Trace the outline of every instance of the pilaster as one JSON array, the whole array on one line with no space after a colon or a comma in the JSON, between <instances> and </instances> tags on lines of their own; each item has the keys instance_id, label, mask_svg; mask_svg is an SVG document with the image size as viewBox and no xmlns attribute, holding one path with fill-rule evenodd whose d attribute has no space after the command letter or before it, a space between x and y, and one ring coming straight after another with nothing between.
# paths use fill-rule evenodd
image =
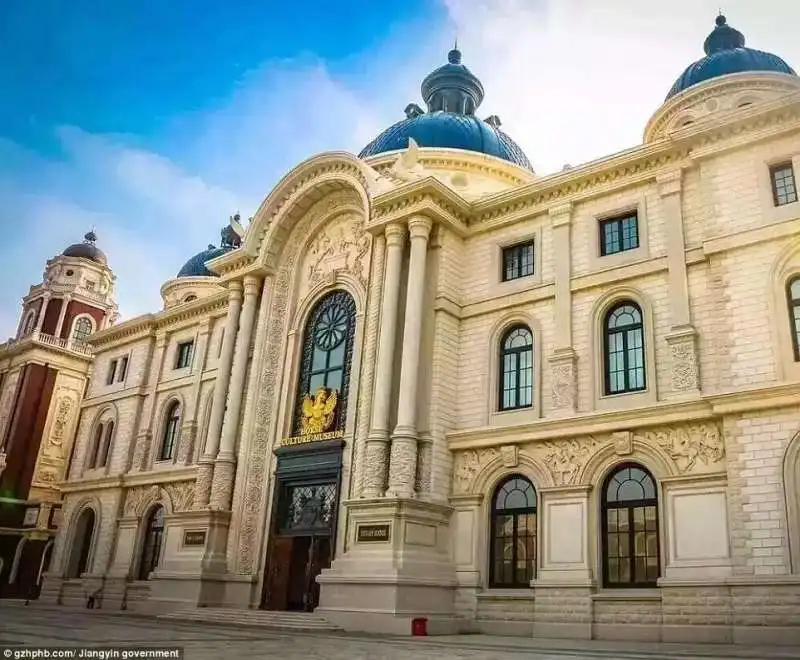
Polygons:
<instances>
[{"instance_id":1,"label":"pilaster","mask_svg":"<svg viewBox=\"0 0 800 660\"><path fill-rule=\"evenodd\" d=\"M35 332L37 333L41 332L46 311L49 305L51 294L48 290L43 295L43 300L38 314L37 321L35 328Z\"/></svg>"},{"instance_id":2,"label":"pilaster","mask_svg":"<svg viewBox=\"0 0 800 660\"><path fill-rule=\"evenodd\" d=\"M700 391L699 364L697 350L696 333L692 325L688 287L682 208L682 170L678 169L662 175L657 179L667 243L667 249L671 330L666 340L670 347L671 361L671 397L697 396Z\"/></svg>"},{"instance_id":3,"label":"pilaster","mask_svg":"<svg viewBox=\"0 0 800 660\"><path fill-rule=\"evenodd\" d=\"M142 422L136 441L132 469L136 471L144 471L148 469L155 423L157 388L161 376L166 349L168 342L168 334L161 333L156 336L154 350L150 367L149 378L147 386L147 396L144 404L141 418Z\"/></svg>"},{"instance_id":4,"label":"pilaster","mask_svg":"<svg viewBox=\"0 0 800 660\"><path fill-rule=\"evenodd\" d=\"M189 465L193 463L198 432L199 402L203 374L207 361L210 342L211 322L207 318L199 327L197 338L197 348L196 357L192 367L194 371L192 388L188 399L187 414L181 429L180 441L178 455L178 464Z\"/></svg>"}]
</instances>

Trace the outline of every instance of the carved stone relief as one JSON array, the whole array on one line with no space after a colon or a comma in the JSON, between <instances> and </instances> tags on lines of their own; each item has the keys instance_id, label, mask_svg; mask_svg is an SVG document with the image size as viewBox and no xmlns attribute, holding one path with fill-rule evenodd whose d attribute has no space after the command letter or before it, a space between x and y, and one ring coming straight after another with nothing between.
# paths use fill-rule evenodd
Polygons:
<instances>
[{"instance_id":1,"label":"carved stone relief","mask_svg":"<svg viewBox=\"0 0 800 660\"><path fill-rule=\"evenodd\" d=\"M469 450L456 454L454 462L454 474L453 489L455 494L468 493L475 478L481 469L500 455L499 450L494 448L485 448L487 449Z\"/></svg>"},{"instance_id":2,"label":"carved stone relief","mask_svg":"<svg viewBox=\"0 0 800 660\"><path fill-rule=\"evenodd\" d=\"M329 274L338 270L344 271L355 277L366 289L368 284L368 256L372 238L364 231L364 220L356 213L346 213L331 221L312 242L304 259L302 272L305 277L304 292L312 288Z\"/></svg>"},{"instance_id":3,"label":"carved stone relief","mask_svg":"<svg viewBox=\"0 0 800 660\"><path fill-rule=\"evenodd\" d=\"M4 386L0 398L0 438L4 437L6 428L12 409L20 374L19 370L8 375L4 380Z\"/></svg>"},{"instance_id":4,"label":"carved stone relief","mask_svg":"<svg viewBox=\"0 0 800 660\"><path fill-rule=\"evenodd\" d=\"M507 445L502 447L501 448L501 454L504 467L511 468L517 467L519 463L519 450L517 445Z\"/></svg>"},{"instance_id":5,"label":"carved stone relief","mask_svg":"<svg viewBox=\"0 0 800 660\"><path fill-rule=\"evenodd\" d=\"M612 434L612 438L614 443L614 451L619 456L630 456L633 452L633 433L630 431L623 431Z\"/></svg>"},{"instance_id":6,"label":"carved stone relief","mask_svg":"<svg viewBox=\"0 0 800 660\"><path fill-rule=\"evenodd\" d=\"M671 380L672 390L676 392L684 392L699 389L699 371L694 338L690 336L679 340L669 342L671 353Z\"/></svg>"},{"instance_id":7,"label":"carved stone relief","mask_svg":"<svg viewBox=\"0 0 800 660\"><path fill-rule=\"evenodd\" d=\"M666 426L636 434L636 439L644 443L658 446L668 454L676 463L680 473L687 473L692 471L697 467L698 461L708 467L725 459L725 449L723 435L718 425L711 423L696 423L698 424Z\"/></svg>"},{"instance_id":8,"label":"carved stone relief","mask_svg":"<svg viewBox=\"0 0 800 660\"><path fill-rule=\"evenodd\" d=\"M539 444L533 448L543 452L543 461L551 473L553 482L556 486L575 485L578 475L589 459L604 443L591 436L583 438L550 441Z\"/></svg>"},{"instance_id":9,"label":"carved stone relief","mask_svg":"<svg viewBox=\"0 0 800 660\"><path fill-rule=\"evenodd\" d=\"M576 366L573 361L560 361L552 363L552 405L554 410L576 410L577 406L577 371Z\"/></svg>"},{"instance_id":10,"label":"carved stone relief","mask_svg":"<svg viewBox=\"0 0 800 660\"><path fill-rule=\"evenodd\" d=\"M241 518L238 537L233 543L236 548L234 569L237 574L249 575L253 573L255 561L260 549L256 547L262 506L268 480L266 470L275 407L276 387L279 381L279 374L284 368L282 357L285 351L287 313L290 292L301 242L323 218L328 217L339 208L354 203L353 193L337 193L315 204L294 228L283 250L283 261L276 276L272 304L267 324L266 347L263 359L253 433L250 437L246 458L248 469L246 474L242 501L236 505Z\"/></svg>"},{"instance_id":11,"label":"carved stone relief","mask_svg":"<svg viewBox=\"0 0 800 660\"><path fill-rule=\"evenodd\" d=\"M164 489L171 500L174 513L191 510L194 498L195 485L195 481L187 481L183 482L174 482L165 484Z\"/></svg>"},{"instance_id":12,"label":"carved stone relief","mask_svg":"<svg viewBox=\"0 0 800 660\"><path fill-rule=\"evenodd\" d=\"M132 488L127 491L124 507L124 517L140 517L144 512L144 508L151 503L160 499L161 490L157 484L146 486L140 486Z\"/></svg>"}]
</instances>

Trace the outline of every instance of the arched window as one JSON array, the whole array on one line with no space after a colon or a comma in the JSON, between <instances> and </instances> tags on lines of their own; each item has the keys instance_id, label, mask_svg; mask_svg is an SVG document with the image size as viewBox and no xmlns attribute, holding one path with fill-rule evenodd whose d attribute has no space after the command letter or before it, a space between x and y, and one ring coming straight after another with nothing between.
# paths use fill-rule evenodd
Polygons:
<instances>
[{"instance_id":1,"label":"arched window","mask_svg":"<svg viewBox=\"0 0 800 660\"><path fill-rule=\"evenodd\" d=\"M90 508L86 508L79 516L77 520L67 569L67 578L77 578L87 571L92 544L95 524L95 512Z\"/></svg>"},{"instance_id":2,"label":"arched window","mask_svg":"<svg viewBox=\"0 0 800 660\"><path fill-rule=\"evenodd\" d=\"M149 579L150 573L156 569L160 560L164 528L164 510L160 505L156 505L150 512L146 519L138 579L145 580Z\"/></svg>"},{"instance_id":3,"label":"arched window","mask_svg":"<svg viewBox=\"0 0 800 660\"><path fill-rule=\"evenodd\" d=\"M183 302L186 303L191 302L197 299L197 296L193 294L191 294L185 297Z\"/></svg>"},{"instance_id":4,"label":"arched window","mask_svg":"<svg viewBox=\"0 0 800 660\"><path fill-rule=\"evenodd\" d=\"M298 386L298 398L295 412L294 431L299 434L302 420L303 400L308 393L313 396L321 387L337 391L337 403L334 421L327 430L339 430L344 428L349 386L350 369L353 351L356 309L354 299L345 291L337 290L322 298L313 309L308 320L304 335Z\"/></svg>"},{"instance_id":5,"label":"arched window","mask_svg":"<svg viewBox=\"0 0 800 660\"><path fill-rule=\"evenodd\" d=\"M511 410L533 406L533 335L528 327L520 325L511 328L502 337L500 347L500 377L499 406L500 410Z\"/></svg>"},{"instance_id":6,"label":"arched window","mask_svg":"<svg viewBox=\"0 0 800 660\"><path fill-rule=\"evenodd\" d=\"M793 327L791 327L795 361L800 361L800 276L796 276L789 281L787 285L787 299L789 307L789 316Z\"/></svg>"},{"instance_id":7,"label":"arched window","mask_svg":"<svg viewBox=\"0 0 800 660\"><path fill-rule=\"evenodd\" d=\"M168 407L165 421L161 447L159 455L159 460L172 460L178 439L180 422L180 405L178 401L174 401Z\"/></svg>"},{"instance_id":8,"label":"arched window","mask_svg":"<svg viewBox=\"0 0 800 660\"><path fill-rule=\"evenodd\" d=\"M22 335L27 335L33 332L35 328L36 318L36 313L32 310L27 313L23 326Z\"/></svg>"},{"instance_id":9,"label":"arched window","mask_svg":"<svg viewBox=\"0 0 800 660\"><path fill-rule=\"evenodd\" d=\"M89 463L89 468L97 468L102 444L105 425L101 423L97 426L91 448L91 459Z\"/></svg>"},{"instance_id":10,"label":"arched window","mask_svg":"<svg viewBox=\"0 0 800 660\"><path fill-rule=\"evenodd\" d=\"M114 430L114 421L109 421L106 425L102 443L102 447L99 456L99 466L106 466L108 461L110 447Z\"/></svg>"},{"instance_id":11,"label":"arched window","mask_svg":"<svg viewBox=\"0 0 800 660\"><path fill-rule=\"evenodd\" d=\"M606 315L604 325L605 395L616 394L645 390L646 385L643 319L641 309L633 301L625 301L613 307Z\"/></svg>"},{"instance_id":12,"label":"arched window","mask_svg":"<svg viewBox=\"0 0 800 660\"><path fill-rule=\"evenodd\" d=\"M93 325L91 319L85 315L76 320L73 326L72 339L74 342L85 343L90 335L92 334Z\"/></svg>"},{"instance_id":13,"label":"arched window","mask_svg":"<svg viewBox=\"0 0 800 660\"><path fill-rule=\"evenodd\" d=\"M655 587L660 572L657 495L655 481L648 471L638 464L626 463L616 468L607 478L602 492L603 570L604 586L609 587Z\"/></svg>"},{"instance_id":14,"label":"arched window","mask_svg":"<svg viewBox=\"0 0 800 660\"><path fill-rule=\"evenodd\" d=\"M528 588L536 573L537 520L537 495L531 482L523 476L512 475L501 482L495 490L491 510L490 587L509 588Z\"/></svg>"}]
</instances>

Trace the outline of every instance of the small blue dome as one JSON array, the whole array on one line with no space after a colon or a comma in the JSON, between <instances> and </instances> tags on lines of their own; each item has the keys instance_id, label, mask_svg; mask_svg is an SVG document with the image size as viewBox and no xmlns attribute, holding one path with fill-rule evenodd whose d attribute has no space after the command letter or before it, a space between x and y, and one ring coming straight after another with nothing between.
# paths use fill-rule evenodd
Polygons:
<instances>
[{"instance_id":1,"label":"small blue dome","mask_svg":"<svg viewBox=\"0 0 800 660\"><path fill-rule=\"evenodd\" d=\"M725 16L719 15L716 20L716 27L707 38L704 44L706 56L690 65L677 80L667 95L666 100L695 85L725 75L747 72L770 72L797 75L787 63L777 56L773 54L745 47L745 36L727 24Z\"/></svg>"},{"instance_id":2,"label":"small blue dome","mask_svg":"<svg viewBox=\"0 0 800 660\"><path fill-rule=\"evenodd\" d=\"M217 276L206 268L205 263L222 255L230 251L232 247L217 247L210 245L207 249L191 257L183 266L177 274L177 278L190 277L215 277Z\"/></svg>"},{"instance_id":3,"label":"small blue dome","mask_svg":"<svg viewBox=\"0 0 800 660\"><path fill-rule=\"evenodd\" d=\"M408 105L405 111L407 118L389 127L371 142L360 152L359 157L364 158L391 151L407 149L410 137L421 147L459 149L482 153L500 158L527 169L532 170L530 162L522 150L509 136L499 129L500 121L495 115L483 121L474 115L484 96L484 89L479 79L461 63L461 52L455 47L448 55L448 63L438 68L427 76L422 83L421 92L428 108L427 113L415 104Z\"/></svg>"}]
</instances>

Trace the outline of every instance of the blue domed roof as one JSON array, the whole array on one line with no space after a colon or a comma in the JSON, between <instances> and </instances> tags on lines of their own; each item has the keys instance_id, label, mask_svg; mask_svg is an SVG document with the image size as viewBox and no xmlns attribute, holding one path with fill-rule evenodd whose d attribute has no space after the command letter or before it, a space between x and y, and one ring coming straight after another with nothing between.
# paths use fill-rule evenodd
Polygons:
<instances>
[{"instance_id":1,"label":"blue domed roof","mask_svg":"<svg viewBox=\"0 0 800 660\"><path fill-rule=\"evenodd\" d=\"M222 247L218 248L210 244L207 249L191 257L183 266L177 274L177 278L190 277L214 277L217 276L205 267L205 263L211 260L221 256L231 250L231 247Z\"/></svg>"},{"instance_id":2,"label":"blue domed roof","mask_svg":"<svg viewBox=\"0 0 800 660\"><path fill-rule=\"evenodd\" d=\"M679 93L702 82L726 75L747 72L773 72L791 75L797 75L788 64L779 57L770 53L745 47L745 38L743 34L728 25L725 16L719 15L716 20L716 26L704 43L705 57L691 64L677 80L666 97L667 100Z\"/></svg>"},{"instance_id":3,"label":"blue domed roof","mask_svg":"<svg viewBox=\"0 0 800 660\"><path fill-rule=\"evenodd\" d=\"M192 277L216 277L216 275L206 268L205 264L241 246L241 237L244 231L239 223L240 217L238 213L230 218L230 224L223 228L220 233L221 239L220 248L208 244L207 249L191 257L177 273L177 278Z\"/></svg>"},{"instance_id":4,"label":"blue domed roof","mask_svg":"<svg viewBox=\"0 0 800 660\"><path fill-rule=\"evenodd\" d=\"M461 52L455 47L448 55L448 63L440 67L427 76L421 86L422 95L428 107L427 113L414 103L405 108L407 118L389 127L371 142L360 152L359 157L364 158L391 151L407 149L410 137L421 147L459 149L482 153L500 158L525 168L532 169L530 162L520 147L509 136L499 129L500 121L495 115L483 121L474 115L475 111L483 100L484 92L482 84L461 62Z\"/></svg>"}]
</instances>

